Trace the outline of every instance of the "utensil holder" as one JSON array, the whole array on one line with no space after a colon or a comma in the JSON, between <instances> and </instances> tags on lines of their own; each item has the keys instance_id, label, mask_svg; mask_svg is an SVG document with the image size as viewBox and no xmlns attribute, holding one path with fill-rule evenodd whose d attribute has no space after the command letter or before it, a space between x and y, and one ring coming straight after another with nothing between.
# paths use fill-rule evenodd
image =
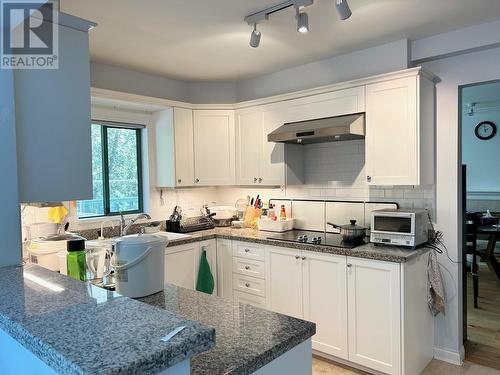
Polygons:
<instances>
[{"instance_id":1,"label":"utensil holder","mask_svg":"<svg viewBox=\"0 0 500 375\"><path fill-rule=\"evenodd\" d=\"M169 232L179 233L180 231L180 221L176 221L174 222L170 220L167 220L166 223L166 231Z\"/></svg>"}]
</instances>

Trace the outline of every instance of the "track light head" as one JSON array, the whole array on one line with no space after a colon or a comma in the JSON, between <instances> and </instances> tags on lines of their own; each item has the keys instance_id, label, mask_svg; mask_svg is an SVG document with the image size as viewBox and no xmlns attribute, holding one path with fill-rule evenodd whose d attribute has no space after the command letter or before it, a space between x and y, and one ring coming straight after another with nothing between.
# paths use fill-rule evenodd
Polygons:
<instances>
[{"instance_id":1,"label":"track light head","mask_svg":"<svg viewBox=\"0 0 500 375\"><path fill-rule=\"evenodd\" d=\"M297 31L300 33L307 33L309 30L308 14L304 12L300 12L298 7L297 9L296 7L296 12L297 12L296 16L297 22Z\"/></svg>"},{"instance_id":2,"label":"track light head","mask_svg":"<svg viewBox=\"0 0 500 375\"><path fill-rule=\"evenodd\" d=\"M257 25L255 22L254 26L251 36L249 44L251 47L255 48L259 47L261 38L261 33L258 29L257 31Z\"/></svg>"},{"instance_id":3,"label":"track light head","mask_svg":"<svg viewBox=\"0 0 500 375\"><path fill-rule=\"evenodd\" d=\"M349 18L352 14L352 13L347 2L347 0L335 0L335 6L341 20L345 20Z\"/></svg>"}]
</instances>

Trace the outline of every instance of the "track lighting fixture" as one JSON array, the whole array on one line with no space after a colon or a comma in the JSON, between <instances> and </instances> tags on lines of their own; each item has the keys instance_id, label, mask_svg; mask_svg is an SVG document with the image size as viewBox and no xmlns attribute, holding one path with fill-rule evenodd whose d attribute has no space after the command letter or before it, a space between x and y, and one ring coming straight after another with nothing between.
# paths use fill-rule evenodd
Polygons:
<instances>
[{"instance_id":1,"label":"track lighting fixture","mask_svg":"<svg viewBox=\"0 0 500 375\"><path fill-rule=\"evenodd\" d=\"M250 43L249 43L251 47L256 48L259 46L261 37L261 33L258 29L257 31L257 23L255 23L254 26L251 36L250 41Z\"/></svg>"},{"instance_id":2,"label":"track lighting fixture","mask_svg":"<svg viewBox=\"0 0 500 375\"><path fill-rule=\"evenodd\" d=\"M248 25L253 26L253 29L250 41L250 46L255 48L259 46L261 37L261 33L256 28L257 24L263 21L268 20L270 15L290 7L295 7L296 11L297 31L301 33L307 33L309 30L308 14L300 10L313 4L314 0L289 0L249 15L244 18ZM341 20L347 20L352 14L352 13L346 0L333 0L335 3L335 7Z\"/></svg>"},{"instance_id":3,"label":"track lighting fixture","mask_svg":"<svg viewBox=\"0 0 500 375\"><path fill-rule=\"evenodd\" d=\"M349 18L352 14L352 13L347 2L347 0L335 0L335 6L341 20L345 20Z\"/></svg>"},{"instance_id":4,"label":"track lighting fixture","mask_svg":"<svg viewBox=\"0 0 500 375\"><path fill-rule=\"evenodd\" d=\"M305 12L300 12L299 8L297 6L296 10L297 30L300 33L307 33L309 30L308 14Z\"/></svg>"}]
</instances>

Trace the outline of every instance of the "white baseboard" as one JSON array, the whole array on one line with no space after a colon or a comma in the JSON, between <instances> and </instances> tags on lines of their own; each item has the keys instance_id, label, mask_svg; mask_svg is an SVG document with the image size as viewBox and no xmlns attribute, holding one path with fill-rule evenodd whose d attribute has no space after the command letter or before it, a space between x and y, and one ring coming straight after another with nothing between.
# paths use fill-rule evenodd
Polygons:
<instances>
[{"instance_id":1,"label":"white baseboard","mask_svg":"<svg viewBox=\"0 0 500 375\"><path fill-rule=\"evenodd\" d=\"M434 358L438 360L444 361L455 365L462 365L465 355L465 351L464 346L461 346L460 350L458 351L451 351L451 350L438 347L434 347Z\"/></svg>"}]
</instances>

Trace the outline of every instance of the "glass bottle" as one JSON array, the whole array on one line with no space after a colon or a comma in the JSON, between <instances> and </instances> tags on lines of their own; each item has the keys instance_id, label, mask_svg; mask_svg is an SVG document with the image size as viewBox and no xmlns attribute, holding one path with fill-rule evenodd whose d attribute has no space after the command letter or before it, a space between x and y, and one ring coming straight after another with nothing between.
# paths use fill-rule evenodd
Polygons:
<instances>
[{"instance_id":1,"label":"glass bottle","mask_svg":"<svg viewBox=\"0 0 500 375\"><path fill-rule=\"evenodd\" d=\"M285 205L281 205L280 216L280 220L286 220L287 218L286 214Z\"/></svg>"}]
</instances>

